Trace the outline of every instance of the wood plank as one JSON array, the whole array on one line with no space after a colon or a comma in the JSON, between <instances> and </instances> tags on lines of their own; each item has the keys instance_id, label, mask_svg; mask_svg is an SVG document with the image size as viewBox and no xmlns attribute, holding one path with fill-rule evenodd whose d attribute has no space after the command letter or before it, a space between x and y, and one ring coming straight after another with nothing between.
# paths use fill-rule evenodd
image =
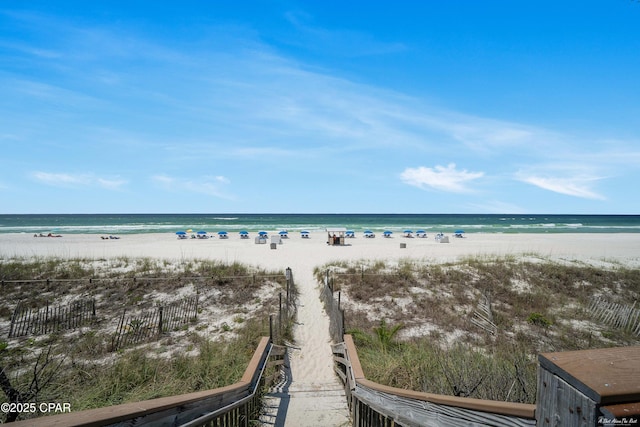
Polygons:
<instances>
[{"instance_id":1,"label":"wood plank","mask_svg":"<svg viewBox=\"0 0 640 427\"><path fill-rule=\"evenodd\" d=\"M640 346L633 346L550 353L543 353L539 355L540 366L558 376L599 404L607 404L640 401Z\"/></svg>"},{"instance_id":2,"label":"wood plank","mask_svg":"<svg viewBox=\"0 0 640 427\"><path fill-rule=\"evenodd\" d=\"M640 402L631 402L633 403L628 403L605 406L602 406L600 409L602 413L606 418L613 419L617 419L628 418L632 417L636 419L640 418Z\"/></svg>"}]
</instances>

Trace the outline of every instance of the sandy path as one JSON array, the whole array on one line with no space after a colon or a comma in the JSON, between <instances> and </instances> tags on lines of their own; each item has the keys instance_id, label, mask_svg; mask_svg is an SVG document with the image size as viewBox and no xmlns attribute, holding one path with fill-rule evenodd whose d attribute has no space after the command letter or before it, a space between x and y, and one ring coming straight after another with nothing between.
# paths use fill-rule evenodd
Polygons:
<instances>
[{"instance_id":1,"label":"sandy path","mask_svg":"<svg viewBox=\"0 0 640 427\"><path fill-rule=\"evenodd\" d=\"M290 352L290 361L292 382L288 389L290 398L284 425L288 427L307 426L337 426L349 424L348 408L342 384L334 372L329 329L329 321L319 296L320 291L313 277L312 268L293 268L294 278L299 290L298 324L294 330L295 344L298 348Z\"/></svg>"}]
</instances>

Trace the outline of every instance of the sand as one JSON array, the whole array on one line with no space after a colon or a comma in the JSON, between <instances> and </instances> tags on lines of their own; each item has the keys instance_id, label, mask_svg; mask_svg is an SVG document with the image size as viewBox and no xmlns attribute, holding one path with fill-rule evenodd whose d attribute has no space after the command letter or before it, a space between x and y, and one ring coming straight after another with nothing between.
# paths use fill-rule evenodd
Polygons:
<instances>
[{"instance_id":1,"label":"sand","mask_svg":"<svg viewBox=\"0 0 640 427\"><path fill-rule=\"evenodd\" d=\"M65 235L61 237L35 237L25 234L0 234L0 257L5 259L15 257L48 257L98 259L118 257L149 257L176 260L199 258L241 263L275 269L291 267L300 292L298 320L299 324L294 331L296 348L291 352L291 398L287 400L286 420L279 420L275 425L305 426L348 425L348 412L345 398L334 395L341 390L341 385L333 371L329 332L329 322L319 298L319 288L313 277L313 268L331 261L385 260L391 262L407 258L432 262L454 261L466 256L538 256L566 262L577 262L603 266L625 265L631 267L640 267L640 234L469 234L463 238L449 237L449 243L438 243L431 234L428 238L406 238L398 235L388 238L377 236L372 239L360 236L346 240L347 246L328 246L326 232L313 232L307 240L294 233L273 249L270 244L256 244L254 238L242 239L232 233L228 239L177 239L174 234L149 234L121 235L119 239L104 240L98 235Z\"/></svg>"}]
</instances>

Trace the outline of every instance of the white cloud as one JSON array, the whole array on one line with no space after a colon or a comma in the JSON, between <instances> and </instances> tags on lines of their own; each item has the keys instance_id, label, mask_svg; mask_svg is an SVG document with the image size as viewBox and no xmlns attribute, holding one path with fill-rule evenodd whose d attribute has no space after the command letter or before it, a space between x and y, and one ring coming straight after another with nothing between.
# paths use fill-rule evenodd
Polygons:
<instances>
[{"instance_id":1,"label":"white cloud","mask_svg":"<svg viewBox=\"0 0 640 427\"><path fill-rule=\"evenodd\" d=\"M167 191L176 192L183 192L201 194L212 196L225 199L233 199L234 197L225 193L224 188L232 182L224 176L206 176L196 179L198 180L190 179L178 178L165 175L156 175L151 177L154 182Z\"/></svg>"},{"instance_id":2,"label":"white cloud","mask_svg":"<svg viewBox=\"0 0 640 427\"><path fill-rule=\"evenodd\" d=\"M414 168L408 168L403 171L400 178L407 184L423 189L429 187L438 190L449 192L462 193L472 191L465 185L470 182L484 176L484 172L469 172L466 170L456 170L456 165L452 163L445 167L438 165L433 168L422 167Z\"/></svg>"},{"instance_id":3,"label":"white cloud","mask_svg":"<svg viewBox=\"0 0 640 427\"><path fill-rule=\"evenodd\" d=\"M43 184L58 187L74 188L85 187L99 187L111 190L116 190L125 185L127 181L123 179L115 178L109 178L99 177L92 174L51 173L49 172L37 171L32 173L32 177L37 181Z\"/></svg>"},{"instance_id":4,"label":"white cloud","mask_svg":"<svg viewBox=\"0 0 640 427\"><path fill-rule=\"evenodd\" d=\"M597 193L590 188L590 184L601 178L586 176L578 176L565 178L534 176L520 177L520 180L543 189L558 193L581 198L603 200L607 198Z\"/></svg>"}]
</instances>

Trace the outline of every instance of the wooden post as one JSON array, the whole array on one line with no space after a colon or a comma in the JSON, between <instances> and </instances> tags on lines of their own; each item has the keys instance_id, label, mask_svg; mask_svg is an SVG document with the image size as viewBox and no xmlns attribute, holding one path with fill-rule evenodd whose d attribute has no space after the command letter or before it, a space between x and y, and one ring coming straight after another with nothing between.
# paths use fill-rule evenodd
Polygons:
<instances>
[{"instance_id":1,"label":"wooden post","mask_svg":"<svg viewBox=\"0 0 640 427\"><path fill-rule=\"evenodd\" d=\"M163 331L163 306L159 306L159 312L158 310L159 315L158 326L158 335L162 335Z\"/></svg>"},{"instance_id":2,"label":"wooden post","mask_svg":"<svg viewBox=\"0 0 640 427\"><path fill-rule=\"evenodd\" d=\"M638 404L640 397L640 346L609 348L539 354L539 364L536 407L536 426L591 426L607 424L618 424L621 420L613 420L607 417L618 412L621 406L627 406L626 413L628 417L638 418Z\"/></svg>"},{"instance_id":3,"label":"wooden post","mask_svg":"<svg viewBox=\"0 0 640 427\"><path fill-rule=\"evenodd\" d=\"M272 315L269 315L269 332L270 342L272 343L274 342L273 337L273 322Z\"/></svg>"},{"instance_id":4,"label":"wooden post","mask_svg":"<svg viewBox=\"0 0 640 427\"><path fill-rule=\"evenodd\" d=\"M279 295L279 308L278 327L278 332L280 336L282 333L282 292L280 292Z\"/></svg>"}]
</instances>

